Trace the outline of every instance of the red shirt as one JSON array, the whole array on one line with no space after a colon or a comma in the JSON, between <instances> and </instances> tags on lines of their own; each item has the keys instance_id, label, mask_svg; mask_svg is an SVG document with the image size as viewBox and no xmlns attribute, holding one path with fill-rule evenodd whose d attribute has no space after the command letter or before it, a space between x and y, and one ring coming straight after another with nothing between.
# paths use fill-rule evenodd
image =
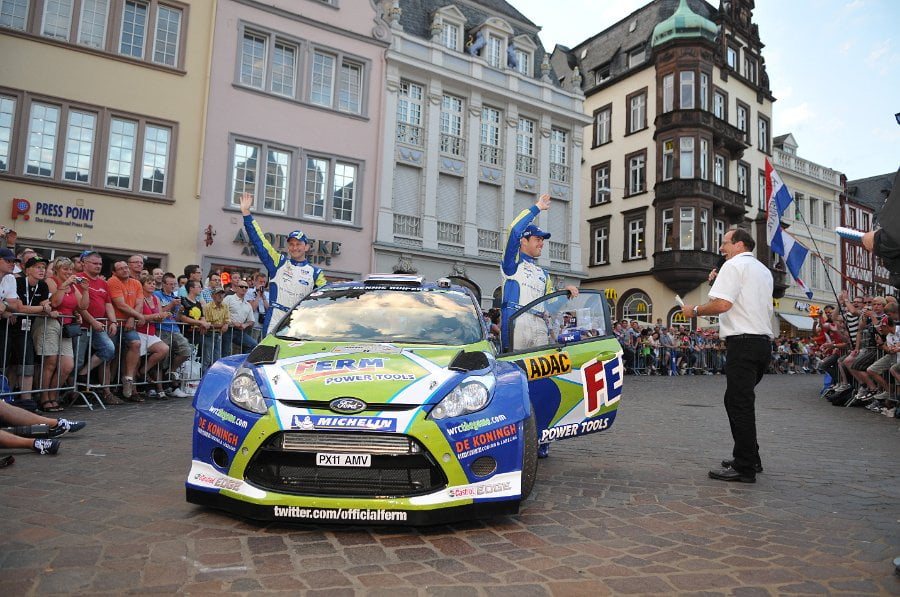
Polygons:
<instances>
[{"instance_id":1,"label":"red shirt","mask_svg":"<svg viewBox=\"0 0 900 597\"><path fill-rule=\"evenodd\" d=\"M98 319L106 317L106 304L111 303L108 286L106 281L100 277L94 279L88 278L89 292L89 302L87 312L93 317Z\"/></svg>"}]
</instances>

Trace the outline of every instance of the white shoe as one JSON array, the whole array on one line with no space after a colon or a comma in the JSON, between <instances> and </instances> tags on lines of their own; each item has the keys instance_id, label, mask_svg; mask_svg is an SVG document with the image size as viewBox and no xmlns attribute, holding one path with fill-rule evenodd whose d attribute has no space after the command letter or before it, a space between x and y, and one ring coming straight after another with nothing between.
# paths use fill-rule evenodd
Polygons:
<instances>
[{"instance_id":1,"label":"white shoe","mask_svg":"<svg viewBox=\"0 0 900 597\"><path fill-rule=\"evenodd\" d=\"M883 401L888 399L892 396L891 395L890 393L886 391L882 391L882 392L875 394L872 398L876 401Z\"/></svg>"},{"instance_id":2,"label":"white shoe","mask_svg":"<svg viewBox=\"0 0 900 597\"><path fill-rule=\"evenodd\" d=\"M187 398L189 394L185 393L180 387L170 391L169 393L172 397L181 398Z\"/></svg>"},{"instance_id":3,"label":"white shoe","mask_svg":"<svg viewBox=\"0 0 900 597\"><path fill-rule=\"evenodd\" d=\"M125 399L129 398L133 395L134 383L133 378L129 377L124 377L123 381L123 385L122 394Z\"/></svg>"}]
</instances>

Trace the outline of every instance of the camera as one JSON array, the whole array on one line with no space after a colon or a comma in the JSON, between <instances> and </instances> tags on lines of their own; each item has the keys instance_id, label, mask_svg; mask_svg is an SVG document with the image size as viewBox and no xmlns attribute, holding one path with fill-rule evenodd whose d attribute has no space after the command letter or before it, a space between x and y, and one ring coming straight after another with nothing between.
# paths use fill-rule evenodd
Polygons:
<instances>
[{"instance_id":1,"label":"camera","mask_svg":"<svg viewBox=\"0 0 900 597\"><path fill-rule=\"evenodd\" d=\"M78 276L75 277L75 282L79 284L81 284L85 282L86 280L86 278Z\"/></svg>"}]
</instances>

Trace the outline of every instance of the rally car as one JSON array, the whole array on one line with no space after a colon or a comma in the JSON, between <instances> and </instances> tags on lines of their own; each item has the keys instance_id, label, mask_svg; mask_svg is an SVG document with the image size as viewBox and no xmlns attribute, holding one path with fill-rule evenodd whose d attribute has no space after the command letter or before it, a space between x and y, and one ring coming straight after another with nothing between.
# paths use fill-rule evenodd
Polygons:
<instances>
[{"instance_id":1,"label":"rally car","mask_svg":"<svg viewBox=\"0 0 900 597\"><path fill-rule=\"evenodd\" d=\"M384 275L357 282L334 283L315 290L286 315L281 326L250 353L221 359L205 375L194 398L193 455L186 486L188 502L219 508L250 519L301 522L420 525L516 513L536 482L538 445L609 429L614 421L622 389L623 370L621 348L611 332L608 303L602 293L585 290L572 300L565 292L552 294L523 307L511 320L513 347L499 353L491 343L480 307L472 292L442 279L430 284L415 276ZM519 317L528 317L531 337L515 333ZM542 332L534 338L535 321L542 322Z\"/></svg>"}]
</instances>

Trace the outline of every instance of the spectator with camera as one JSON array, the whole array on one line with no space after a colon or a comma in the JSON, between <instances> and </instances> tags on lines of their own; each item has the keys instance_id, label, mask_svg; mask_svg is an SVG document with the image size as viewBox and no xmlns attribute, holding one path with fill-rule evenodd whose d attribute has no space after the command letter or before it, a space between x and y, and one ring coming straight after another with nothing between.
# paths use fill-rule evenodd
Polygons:
<instances>
[{"instance_id":1,"label":"spectator with camera","mask_svg":"<svg viewBox=\"0 0 900 597\"><path fill-rule=\"evenodd\" d=\"M75 275L73 262L69 258L59 257L53 261L50 269L51 275L47 280L51 309L49 316L36 320L34 338L36 354L42 357L42 375L41 384L44 391L38 407L43 411L54 412L63 410L58 401L59 394L58 389L69 376L74 368L74 358L73 341L80 336L80 315L75 311L86 309L88 305L88 281L86 277Z\"/></svg>"}]
</instances>

